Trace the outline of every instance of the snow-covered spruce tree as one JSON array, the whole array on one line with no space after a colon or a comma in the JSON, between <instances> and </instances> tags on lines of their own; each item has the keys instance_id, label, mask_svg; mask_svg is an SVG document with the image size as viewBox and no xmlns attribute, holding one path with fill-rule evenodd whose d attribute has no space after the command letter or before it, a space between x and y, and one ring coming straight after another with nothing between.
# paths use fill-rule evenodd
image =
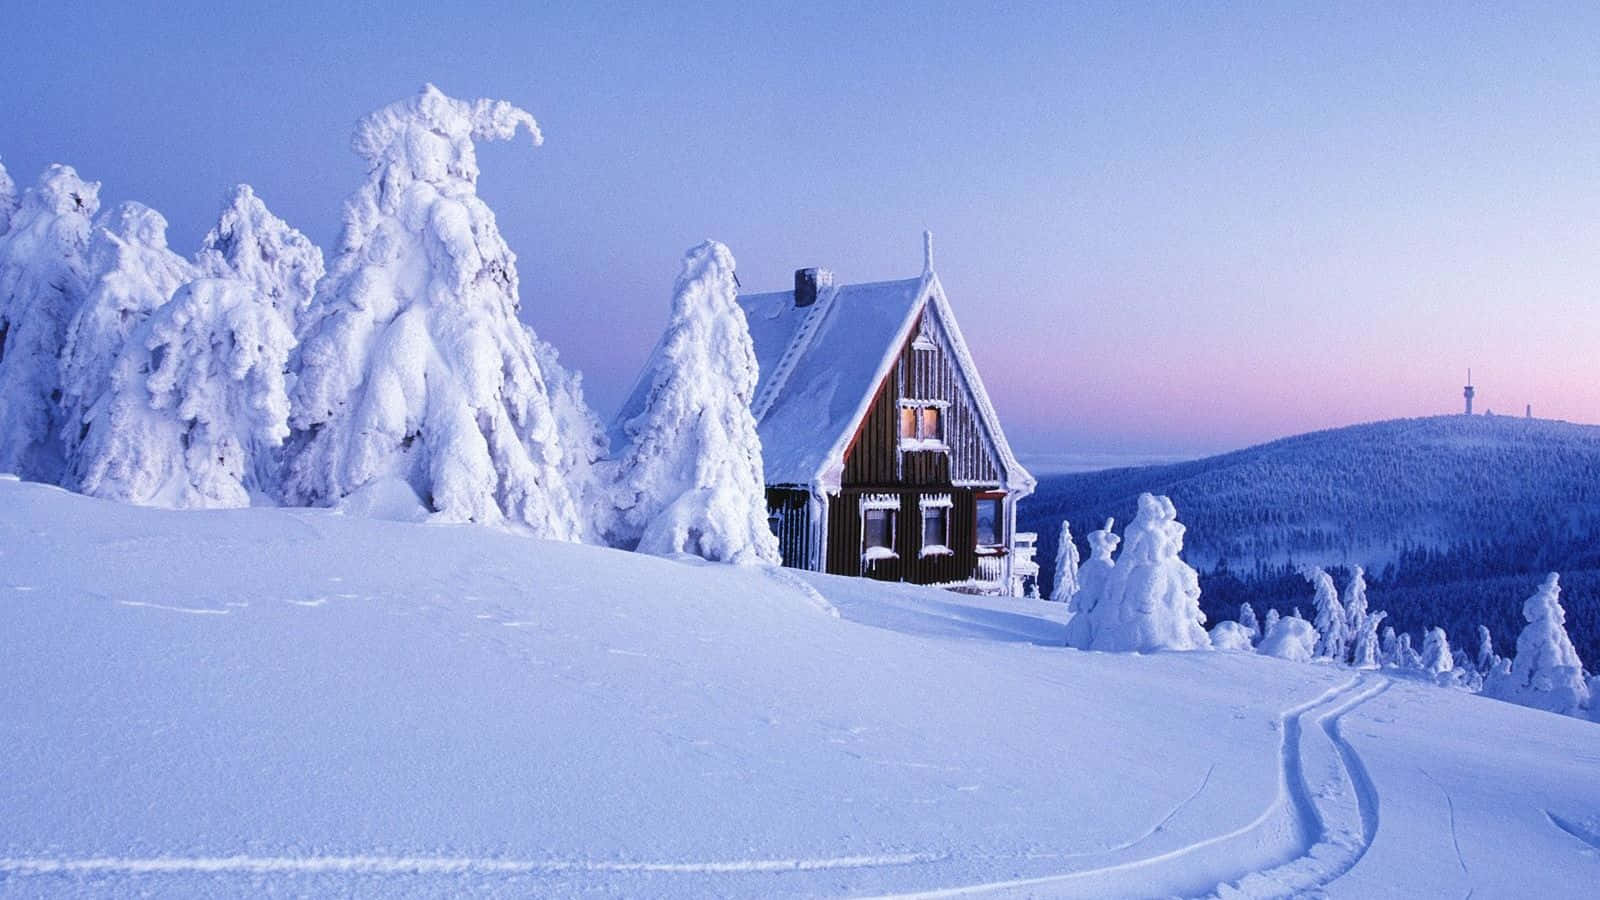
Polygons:
<instances>
[{"instance_id":1,"label":"snow-covered spruce tree","mask_svg":"<svg viewBox=\"0 0 1600 900\"><path fill-rule=\"evenodd\" d=\"M614 544L656 554L686 553L716 561L778 563L778 544L767 522L761 446L750 404L758 380L758 366L746 319L738 304L733 255L723 244L708 240L688 251L676 281L668 325L644 378L651 388L643 410L620 427L628 442L619 452L614 483L617 513L610 538Z\"/></svg>"},{"instance_id":2,"label":"snow-covered spruce tree","mask_svg":"<svg viewBox=\"0 0 1600 900\"><path fill-rule=\"evenodd\" d=\"M1133 652L1210 649L1211 643L1199 605L1200 590L1197 572L1180 559L1184 532L1170 498L1141 494L1137 515L1124 532L1123 549L1093 613L1092 640L1085 649Z\"/></svg>"},{"instance_id":3,"label":"snow-covered spruce tree","mask_svg":"<svg viewBox=\"0 0 1600 900\"><path fill-rule=\"evenodd\" d=\"M518 280L514 256L498 232L493 213L476 194L475 140L508 140L523 128L541 140L532 115L503 101L460 102L427 85L418 95L369 114L357 126L352 145L369 166L367 181L347 200L339 251L304 315L294 369L285 492L290 502L327 506L370 484L400 478L444 521L520 522L542 537L573 540L581 534L578 512L562 475L564 442L529 332L518 320Z\"/></svg>"},{"instance_id":4,"label":"snow-covered spruce tree","mask_svg":"<svg viewBox=\"0 0 1600 900\"><path fill-rule=\"evenodd\" d=\"M94 441L86 442L80 463L83 493L134 503L183 508L248 507L253 492L272 490L259 482L257 460L287 437L288 404L284 367L295 340L268 296L241 280L204 278L186 283L131 336L116 361L106 396L99 403Z\"/></svg>"},{"instance_id":5,"label":"snow-covered spruce tree","mask_svg":"<svg viewBox=\"0 0 1600 900\"><path fill-rule=\"evenodd\" d=\"M1436 676L1451 672L1454 668L1453 658L1447 635L1441 627L1431 627L1425 634L1421 660L1421 667L1430 674Z\"/></svg>"},{"instance_id":6,"label":"snow-covered spruce tree","mask_svg":"<svg viewBox=\"0 0 1600 900\"><path fill-rule=\"evenodd\" d=\"M38 481L57 482L62 475L61 420L59 402L61 385L60 354L68 326L88 291L86 252L93 214L98 210L98 183L82 181L71 167L51 165L23 195L0 242L0 470Z\"/></svg>"},{"instance_id":7,"label":"snow-covered spruce tree","mask_svg":"<svg viewBox=\"0 0 1600 900\"><path fill-rule=\"evenodd\" d=\"M0 236L9 230L11 217L17 209L18 199L15 184L2 162L0 162Z\"/></svg>"},{"instance_id":8,"label":"snow-covered spruce tree","mask_svg":"<svg viewBox=\"0 0 1600 900\"><path fill-rule=\"evenodd\" d=\"M1261 634L1263 638L1280 619L1281 615L1275 607L1269 607L1261 622Z\"/></svg>"},{"instance_id":9,"label":"snow-covered spruce tree","mask_svg":"<svg viewBox=\"0 0 1600 900\"><path fill-rule=\"evenodd\" d=\"M1522 611L1527 624L1517 639L1517 650L1508 673L1493 673L1485 684L1484 693L1500 699L1567 715L1577 715L1589 702L1589 686L1585 683L1582 663L1565 629L1565 612L1559 600L1560 590L1558 573L1550 573L1536 593L1524 602Z\"/></svg>"},{"instance_id":10,"label":"snow-covered spruce tree","mask_svg":"<svg viewBox=\"0 0 1600 900\"><path fill-rule=\"evenodd\" d=\"M167 247L166 220L156 211L136 202L123 202L101 217L92 234L88 248L90 292L70 322L61 354L62 441L67 462L61 483L72 490L84 490L85 468L90 458L102 458L107 454L106 413L101 404L112 390L112 370L127 340L154 310L167 303L178 287L198 276L194 267Z\"/></svg>"},{"instance_id":11,"label":"snow-covered spruce tree","mask_svg":"<svg viewBox=\"0 0 1600 900\"><path fill-rule=\"evenodd\" d=\"M310 303L317 284L324 274L323 252L304 235L273 214L248 184L239 184L227 197L217 223L204 238L194 263L205 277L236 279L250 284L258 298L265 299L284 321L291 334L298 334L298 320Z\"/></svg>"},{"instance_id":12,"label":"snow-covered spruce tree","mask_svg":"<svg viewBox=\"0 0 1600 900\"><path fill-rule=\"evenodd\" d=\"M1241 603L1238 622L1249 634L1253 641L1261 635L1261 626L1253 607L1249 601Z\"/></svg>"},{"instance_id":13,"label":"snow-covered spruce tree","mask_svg":"<svg viewBox=\"0 0 1600 900\"><path fill-rule=\"evenodd\" d=\"M1099 607L1116 565L1113 558L1121 539L1113 533L1114 519L1108 518L1100 530L1092 531L1085 537L1091 552L1090 559L1082 564L1078 573L1078 590L1069 603L1068 608L1071 615L1067 624L1066 645L1082 649L1090 649L1094 643L1096 622L1099 615Z\"/></svg>"},{"instance_id":14,"label":"snow-covered spruce tree","mask_svg":"<svg viewBox=\"0 0 1600 900\"><path fill-rule=\"evenodd\" d=\"M1379 628L1387 615L1387 611L1378 611L1364 615L1363 628L1355 637L1355 641L1352 647L1351 664L1358 669L1377 669L1382 663L1382 656L1380 646Z\"/></svg>"},{"instance_id":15,"label":"snow-covered spruce tree","mask_svg":"<svg viewBox=\"0 0 1600 900\"><path fill-rule=\"evenodd\" d=\"M1487 626L1480 624L1478 628L1479 643L1477 656L1475 663L1479 672L1486 675L1495 669L1500 658L1494 649L1493 641L1491 633Z\"/></svg>"},{"instance_id":16,"label":"snow-covered spruce tree","mask_svg":"<svg viewBox=\"0 0 1600 900\"><path fill-rule=\"evenodd\" d=\"M1081 560L1070 530L1069 522L1062 520L1056 558L1055 576L1050 599L1057 602L1070 602L1079 590L1078 574Z\"/></svg>"},{"instance_id":17,"label":"snow-covered spruce tree","mask_svg":"<svg viewBox=\"0 0 1600 900\"><path fill-rule=\"evenodd\" d=\"M1411 634L1407 633L1399 633L1395 646L1394 665L1398 668L1405 670L1415 670L1422 668L1422 659L1419 653L1414 649Z\"/></svg>"},{"instance_id":18,"label":"snow-covered spruce tree","mask_svg":"<svg viewBox=\"0 0 1600 900\"><path fill-rule=\"evenodd\" d=\"M528 329L528 338L534 348L534 358L545 380L561 443L562 453L559 472L579 513L579 540L588 543L600 543L615 513L610 497L610 484L605 480L602 462L609 454L607 434L603 423L584 399L581 372L566 369L560 362L558 351Z\"/></svg>"},{"instance_id":19,"label":"snow-covered spruce tree","mask_svg":"<svg viewBox=\"0 0 1600 900\"><path fill-rule=\"evenodd\" d=\"M1367 598L1367 586L1364 569L1360 566L1353 566L1351 576L1345 587L1342 600L1347 622L1346 636L1352 645L1366 629L1369 606Z\"/></svg>"},{"instance_id":20,"label":"snow-covered spruce tree","mask_svg":"<svg viewBox=\"0 0 1600 900\"><path fill-rule=\"evenodd\" d=\"M1348 623L1344 607L1340 602L1334 582L1330 575L1321 567L1307 566L1301 573L1315 588L1316 617L1313 624L1318 634L1318 656L1342 663L1347 659L1348 638L1347 633Z\"/></svg>"}]
</instances>

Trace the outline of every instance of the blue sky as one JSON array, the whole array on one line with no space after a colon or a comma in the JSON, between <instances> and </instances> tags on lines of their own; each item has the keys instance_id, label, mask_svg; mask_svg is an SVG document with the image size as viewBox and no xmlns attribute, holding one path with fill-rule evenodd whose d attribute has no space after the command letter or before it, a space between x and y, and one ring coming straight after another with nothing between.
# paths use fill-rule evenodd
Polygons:
<instances>
[{"instance_id":1,"label":"blue sky","mask_svg":"<svg viewBox=\"0 0 1600 900\"><path fill-rule=\"evenodd\" d=\"M680 253L707 236L730 244L747 288L783 288L798 265L829 265L846 281L909 277L920 269L920 231L935 231L939 270L1014 443L1027 452L1192 453L1219 450L1312 428L1457 409L1465 367L1475 368L1481 408L1596 422L1600 398L1596 288L1600 240L1600 6L1409 4L806 5L804 10L754 4L292 4L163 4L159 13L111 3L4 9L7 52L0 59L0 157L22 185L55 160L102 182L105 201L143 200L169 217L173 247L192 252L232 183L249 181L276 211L327 248L337 235L340 203L362 177L348 137L356 118L431 81L455 96L508 98L539 118L547 143L483 147L481 187L520 261L526 318L585 374L592 401L605 413L618 404L661 325Z\"/></svg>"}]
</instances>

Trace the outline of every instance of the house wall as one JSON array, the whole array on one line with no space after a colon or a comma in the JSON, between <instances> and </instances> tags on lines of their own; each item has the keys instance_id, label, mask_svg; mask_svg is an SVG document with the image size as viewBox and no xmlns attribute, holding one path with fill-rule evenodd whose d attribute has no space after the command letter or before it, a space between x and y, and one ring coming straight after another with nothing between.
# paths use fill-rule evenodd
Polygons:
<instances>
[{"instance_id":1,"label":"house wall","mask_svg":"<svg viewBox=\"0 0 1600 900\"><path fill-rule=\"evenodd\" d=\"M812 556L812 533L810 518L809 492L801 489L769 488L766 493L770 524L779 544L780 559L784 565L799 568L810 568Z\"/></svg>"},{"instance_id":2,"label":"house wall","mask_svg":"<svg viewBox=\"0 0 1600 900\"><path fill-rule=\"evenodd\" d=\"M911 489L887 491L844 490L829 502L826 571L833 574L857 576L862 575L890 581L906 581L922 584L947 584L969 580L976 567L976 491L968 488L950 489L952 504L949 515L950 555L921 556L922 513L919 498L930 491ZM899 498L898 517L894 548L899 557L864 564L861 551L862 533L861 496L868 493L893 493Z\"/></svg>"}]
</instances>

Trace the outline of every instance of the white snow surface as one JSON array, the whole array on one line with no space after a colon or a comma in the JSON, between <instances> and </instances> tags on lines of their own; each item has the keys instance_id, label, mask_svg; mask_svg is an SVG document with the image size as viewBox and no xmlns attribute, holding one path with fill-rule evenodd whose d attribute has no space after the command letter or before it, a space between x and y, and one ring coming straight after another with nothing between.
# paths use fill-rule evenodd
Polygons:
<instances>
[{"instance_id":1,"label":"white snow surface","mask_svg":"<svg viewBox=\"0 0 1600 900\"><path fill-rule=\"evenodd\" d=\"M880 894L1099 897L1322 892L1329 896L1585 896L1600 879L1600 730L1594 724L1385 675L1238 653L1106 654L1062 648L1061 604L981 597L761 567L698 565L468 526L386 523L321 509L161 510L113 504L36 483L0 479L0 789L0 894L233 895L847 896Z\"/></svg>"},{"instance_id":2,"label":"white snow surface","mask_svg":"<svg viewBox=\"0 0 1600 900\"><path fill-rule=\"evenodd\" d=\"M502 101L457 101L428 84L418 95L371 113L357 126L353 146L370 167L367 180L346 203L340 247L305 316L294 387L285 494L292 503L329 505L376 479L400 476L441 516L457 521L522 523L541 536L576 540L584 531L565 477L564 442L531 334L517 318L520 305L515 257L498 231L493 213L477 195L475 140L509 140L525 128L538 144L540 135L531 115Z\"/></svg>"},{"instance_id":3,"label":"white snow surface","mask_svg":"<svg viewBox=\"0 0 1600 900\"><path fill-rule=\"evenodd\" d=\"M64 458L59 433L61 418L56 396L61 387L60 356L69 323L89 290L86 254L92 218L98 209L98 182L84 182L71 167L52 164L24 194L0 243L0 470L31 479L54 482L60 478Z\"/></svg>"}]
</instances>

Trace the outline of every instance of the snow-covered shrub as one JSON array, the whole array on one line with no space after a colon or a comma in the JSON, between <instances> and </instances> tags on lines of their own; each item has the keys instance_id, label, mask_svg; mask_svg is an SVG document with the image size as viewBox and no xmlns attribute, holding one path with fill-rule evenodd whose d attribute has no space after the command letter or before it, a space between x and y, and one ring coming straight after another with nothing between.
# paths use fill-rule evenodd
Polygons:
<instances>
[{"instance_id":1,"label":"snow-covered shrub","mask_svg":"<svg viewBox=\"0 0 1600 900\"><path fill-rule=\"evenodd\" d=\"M1396 630L1391 626L1384 626L1380 643L1380 649L1379 660L1381 665L1387 666L1396 664L1398 644Z\"/></svg>"},{"instance_id":2,"label":"snow-covered shrub","mask_svg":"<svg viewBox=\"0 0 1600 900\"><path fill-rule=\"evenodd\" d=\"M82 181L71 167L51 165L23 195L0 242L0 473L12 473L27 479L56 482L63 469L58 398L61 385L59 358L68 325L89 291L85 254L93 216L98 208L99 183Z\"/></svg>"},{"instance_id":3,"label":"snow-covered shrub","mask_svg":"<svg viewBox=\"0 0 1600 900\"><path fill-rule=\"evenodd\" d=\"M295 341L269 297L258 293L251 284L239 280L203 278L184 285L131 336L116 362L109 392L98 407L102 418L82 457L82 492L125 502L183 508L248 506L253 492L271 490L258 482L256 461L287 437L288 402L285 387L285 363Z\"/></svg>"},{"instance_id":4,"label":"snow-covered shrub","mask_svg":"<svg viewBox=\"0 0 1600 900\"><path fill-rule=\"evenodd\" d=\"M1484 693L1500 699L1568 715L1575 715L1588 704L1590 697L1589 685L1584 682L1582 664L1565 629L1565 612L1559 600L1560 590L1558 573L1550 573L1536 593L1524 602L1522 611L1527 623L1517 640L1517 650L1509 671L1492 675L1485 684Z\"/></svg>"},{"instance_id":5,"label":"snow-covered shrub","mask_svg":"<svg viewBox=\"0 0 1600 900\"><path fill-rule=\"evenodd\" d=\"M257 297L267 301L284 321L291 334L298 334L297 322L310 303L318 282L324 274L323 252L304 235L273 214L248 184L239 184L227 197L217 223L205 237L194 261L203 276L241 280L251 285Z\"/></svg>"},{"instance_id":6,"label":"snow-covered shrub","mask_svg":"<svg viewBox=\"0 0 1600 900\"><path fill-rule=\"evenodd\" d=\"M88 248L90 291L71 321L61 353L62 440L66 461L62 484L69 488L104 496L84 487L89 460L104 460L112 443L120 443L127 436L112 437L104 433L109 424L104 404L112 388L112 371L127 341L153 311L165 304L180 286L198 276L194 266L167 247L166 221L160 213L140 203L123 202L102 216L93 231Z\"/></svg>"},{"instance_id":7,"label":"snow-covered shrub","mask_svg":"<svg viewBox=\"0 0 1600 900\"><path fill-rule=\"evenodd\" d=\"M1479 624L1478 629L1479 644L1476 665L1479 672L1486 675L1495 669L1500 659L1494 648L1491 632L1486 626Z\"/></svg>"},{"instance_id":8,"label":"snow-covered shrub","mask_svg":"<svg viewBox=\"0 0 1600 900\"><path fill-rule=\"evenodd\" d=\"M1141 494L1136 518L1124 531L1122 552L1092 612L1091 636L1087 645L1073 644L1083 649L1134 652L1210 649L1210 638L1204 627L1205 617L1199 606L1200 591L1197 572L1180 559L1184 528L1176 519L1176 511L1169 498Z\"/></svg>"},{"instance_id":9,"label":"snow-covered shrub","mask_svg":"<svg viewBox=\"0 0 1600 900\"><path fill-rule=\"evenodd\" d=\"M1422 668L1422 657L1414 648L1410 633L1400 633L1395 644L1395 649L1391 665L1404 670L1416 670Z\"/></svg>"},{"instance_id":10,"label":"snow-covered shrub","mask_svg":"<svg viewBox=\"0 0 1600 900\"><path fill-rule=\"evenodd\" d=\"M15 184L4 165L0 162L0 236L9 230L11 217L17 208L18 200Z\"/></svg>"},{"instance_id":11,"label":"snow-covered shrub","mask_svg":"<svg viewBox=\"0 0 1600 900\"><path fill-rule=\"evenodd\" d=\"M1238 622L1249 634L1252 641L1262 635L1261 626L1254 609L1247 600L1241 604Z\"/></svg>"},{"instance_id":12,"label":"snow-covered shrub","mask_svg":"<svg viewBox=\"0 0 1600 900\"><path fill-rule=\"evenodd\" d=\"M1355 637L1355 642L1352 648L1351 663L1354 667L1362 669L1374 669L1380 667L1383 658L1380 649L1379 627L1388 614L1385 610L1363 615L1363 628Z\"/></svg>"},{"instance_id":13,"label":"snow-covered shrub","mask_svg":"<svg viewBox=\"0 0 1600 900\"><path fill-rule=\"evenodd\" d=\"M1313 566L1302 569L1302 574L1314 587L1316 616L1313 624L1319 636L1318 655L1336 662L1346 662L1349 639L1347 634L1348 622L1345 609L1340 602L1334 582L1330 575L1322 568Z\"/></svg>"},{"instance_id":14,"label":"snow-covered shrub","mask_svg":"<svg viewBox=\"0 0 1600 900\"><path fill-rule=\"evenodd\" d=\"M726 246L709 240L687 251L676 281L668 325L648 368L640 377L651 385L644 409L620 426L629 443L619 451L615 480L617 515L610 540L615 544L657 554L687 553L716 561L778 562L778 544L768 524L761 446L750 405L760 373L744 313L737 303L735 260Z\"/></svg>"},{"instance_id":15,"label":"snow-covered shrub","mask_svg":"<svg viewBox=\"0 0 1600 900\"><path fill-rule=\"evenodd\" d=\"M1432 627L1425 633L1424 644L1421 656L1421 667L1431 675L1438 676L1453 671L1454 667L1453 657L1446 633L1439 627Z\"/></svg>"},{"instance_id":16,"label":"snow-covered shrub","mask_svg":"<svg viewBox=\"0 0 1600 900\"><path fill-rule=\"evenodd\" d=\"M1056 559L1055 575L1050 600L1058 602L1070 602L1079 590L1078 574L1081 560L1071 534L1069 522L1062 520Z\"/></svg>"},{"instance_id":17,"label":"snow-covered shrub","mask_svg":"<svg viewBox=\"0 0 1600 900\"><path fill-rule=\"evenodd\" d=\"M378 110L360 121L352 145L369 166L368 180L347 200L338 254L302 319L302 343L296 355L285 491L291 502L328 506L373 480L400 476L446 521L520 521L542 537L573 540L581 534L579 515L562 474L565 444L529 332L518 320L518 280L514 256L498 232L493 213L476 194L477 168L474 140L511 140L521 128L541 139L532 115L503 101L451 99L429 84L419 95Z\"/></svg>"},{"instance_id":18,"label":"snow-covered shrub","mask_svg":"<svg viewBox=\"0 0 1600 900\"><path fill-rule=\"evenodd\" d=\"M1281 615L1275 607L1269 607L1261 622L1261 637L1271 631L1272 627L1280 620Z\"/></svg>"},{"instance_id":19,"label":"snow-covered shrub","mask_svg":"<svg viewBox=\"0 0 1600 900\"><path fill-rule=\"evenodd\" d=\"M1253 651L1252 634L1242 623L1225 620L1217 623L1210 631L1211 646L1216 650L1237 651Z\"/></svg>"},{"instance_id":20,"label":"snow-covered shrub","mask_svg":"<svg viewBox=\"0 0 1600 900\"><path fill-rule=\"evenodd\" d=\"M1293 661L1306 662L1313 658L1320 638L1311 623L1297 616L1282 617L1270 625L1258 648L1259 653Z\"/></svg>"},{"instance_id":21,"label":"snow-covered shrub","mask_svg":"<svg viewBox=\"0 0 1600 900\"><path fill-rule=\"evenodd\" d=\"M1121 539L1113 533L1114 519L1108 518L1100 530L1092 531L1085 537L1091 552L1090 559L1082 564L1078 573L1078 589L1068 606L1071 617L1067 622L1066 646L1088 648L1094 643L1095 624L1099 615L1099 607L1115 567L1113 558Z\"/></svg>"}]
</instances>

